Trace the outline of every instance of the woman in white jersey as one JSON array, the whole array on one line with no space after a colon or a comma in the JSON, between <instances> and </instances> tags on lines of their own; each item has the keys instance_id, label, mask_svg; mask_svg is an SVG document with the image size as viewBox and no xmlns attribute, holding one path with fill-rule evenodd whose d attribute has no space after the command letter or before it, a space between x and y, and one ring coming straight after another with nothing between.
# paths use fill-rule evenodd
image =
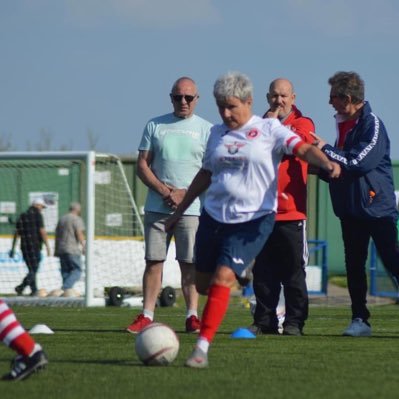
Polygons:
<instances>
[{"instance_id":1,"label":"woman in white jersey","mask_svg":"<svg viewBox=\"0 0 399 399\"><path fill-rule=\"evenodd\" d=\"M186 366L197 368L208 367L208 348L227 310L231 289L237 278L245 276L246 270L263 247L273 227L277 203L277 176L278 164L284 154L293 154L306 161L325 170L332 179L340 175L340 167L331 161L315 147L305 143L276 119L263 119L252 114L253 90L251 81L244 74L233 72L222 76L215 81L213 93L223 123L212 128L202 167L191 184L183 200L165 226L170 229L190 204L198 195L207 190L196 238L196 282L198 293L209 296L203 312L199 336L195 349L186 362Z\"/></svg>"}]
</instances>

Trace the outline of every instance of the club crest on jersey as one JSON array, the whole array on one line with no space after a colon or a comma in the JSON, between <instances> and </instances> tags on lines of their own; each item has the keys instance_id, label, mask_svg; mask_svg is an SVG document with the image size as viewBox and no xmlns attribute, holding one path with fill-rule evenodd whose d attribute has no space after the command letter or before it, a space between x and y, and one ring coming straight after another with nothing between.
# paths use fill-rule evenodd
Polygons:
<instances>
[{"instance_id":1,"label":"club crest on jersey","mask_svg":"<svg viewBox=\"0 0 399 399\"><path fill-rule=\"evenodd\" d=\"M250 131L246 133L247 140L248 139L254 139L259 136L259 131L256 129L251 129Z\"/></svg>"},{"instance_id":2,"label":"club crest on jersey","mask_svg":"<svg viewBox=\"0 0 399 399\"><path fill-rule=\"evenodd\" d=\"M225 144L225 146L227 149L229 154L233 155L237 153L241 147L245 146L245 143L233 142L235 143L229 144Z\"/></svg>"}]
</instances>

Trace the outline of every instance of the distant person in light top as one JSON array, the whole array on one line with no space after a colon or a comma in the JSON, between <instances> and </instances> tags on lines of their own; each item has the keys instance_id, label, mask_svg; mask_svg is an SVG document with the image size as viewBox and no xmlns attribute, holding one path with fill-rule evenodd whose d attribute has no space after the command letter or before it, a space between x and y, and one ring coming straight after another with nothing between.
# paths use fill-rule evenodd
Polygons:
<instances>
[{"instance_id":1,"label":"distant person in light top","mask_svg":"<svg viewBox=\"0 0 399 399\"><path fill-rule=\"evenodd\" d=\"M157 298L162 286L163 267L170 241L174 237L176 248L176 255L181 271L181 286L187 310L185 328L188 333L199 331L200 323L197 312L198 304L198 294L195 287L194 245L201 205L200 199L194 201L172 231L165 232L165 221L181 201L189 185L201 166L211 126L209 122L194 114L199 97L198 89L194 81L188 77L181 77L174 83L170 95L173 108L173 112L150 120L146 125L139 148L139 154L137 164L137 174L145 185L149 188L144 210L145 246L145 255L146 265L143 278L143 289L144 295L143 310L127 328L128 332L136 334L153 321Z\"/></svg>"},{"instance_id":2,"label":"distant person in light top","mask_svg":"<svg viewBox=\"0 0 399 399\"><path fill-rule=\"evenodd\" d=\"M213 94L223 123L212 128L202 167L195 177L184 198L168 221L166 227L172 229L195 198L206 190L204 205L196 238L196 282L198 291L208 297L202 316L199 338L193 352L185 363L187 367L199 368L208 367L208 349L224 317L228 307L231 287L235 284L237 277L244 277L249 267L264 245L273 228L277 204L277 176L278 166L284 154L293 154L321 168L332 178L339 176L340 168L315 147L304 142L294 133L285 127L275 118L261 118L252 114L253 92L252 84L246 76L236 71L222 76L215 81Z\"/></svg>"},{"instance_id":3,"label":"distant person in light top","mask_svg":"<svg viewBox=\"0 0 399 399\"><path fill-rule=\"evenodd\" d=\"M281 286L283 286L286 313L283 325L283 335L301 336L308 314L308 295L305 268L308 258L308 251L306 233L306 222L307 182L308 164L294 155L284 155L278 169L278 201L275 225L271 234L260 254L257 256L253 271L253 286L256 299L256 305L254 315L254 323L249 329L256 334L278 334L278 320L276 312L280 296ZM306 143L313 144L314 138L310 133L315 131L315 127L311 119L304 116L294 104L296 97L292 83L288 80L279 78L271 82L267 96L269 107L263 118L278 118L282 124L298 135Z\"/></svg>"},{"instance_id":4,"label":"distant person in light top","mask_svg":"<svg viewBox=\"0 0 399 399\"><path fill-rule=\"evenodd\" d=\"M85 228L83 220L80 216L81 212L81 205L76 202L72 202L69 208L69 212L61 217L57 224L55 234L55 256L59 257L61 266L61 272L63 283L62 290L72 289L74 285L80 278L82 269L81 264L81 257L85 250L85 239L84 232Z\"/></svg>"},{"instance_id":5,"label":"distant person in light top","mask_svg":"<svg viewBox=\"0 0 399 399\"><path fill-rule=\"evenodd\" d=\"M390 155L390 141L383 122L372 112L369 102L365 100L365 83L356 72L337 72L328 81L331 87L329 101L336 112L335 116L337 136L334 146L328 144L316 135L317 145L328 157L341 165L342 171L340 178L329 182L329 186L333 208L336 215L340 220L344 245L348 287L352 305L352 319L347 329L344 330L343 335L350 336L370 336L372 332L369 321L370 313L367 307L367 282L366 263L370 238L373 239L384 266L397 282L399 281L399 248L397 240L397 228L398 212L395 199L393 173Z\"/></svg>"},{"instance_id":6,"label":"distant person in light top","mask_svg":"<svg viewBox=\"0 0 399 399\"><path fill-rule=\"evenodd\" d=\"M47 207L43 198L35 198L28 210L20 214L17 221L12 246L10 253L10 257L14 256L16 244L19 236L20 238L20 246L24 261L28 269L28 272L21 284L14 288L18 295L22 295L25 288L29 286L31 290L31 295L37 295L36 275L41 261L41 252L42 244L44 243L46 247L48 256L52 255L49 244L42 214L42 210Z\"/></svg>"},{"instance_id":7,"label":"distant person in light top","mask_svg":"<svg viewBox=\"0 0 399 399\"><path fill-rule=\"evenodd\" d=\"M0 299L0 336L1 340L4 344L12 349L18 354L12 363L10 372L3 376L2 377L3 380L15 381L22 380L28 377L33 373L43 368L47 365L48 361L47 357L42 348L21 325L14 313L2 299Z\"/></svg>"}]
</instances>

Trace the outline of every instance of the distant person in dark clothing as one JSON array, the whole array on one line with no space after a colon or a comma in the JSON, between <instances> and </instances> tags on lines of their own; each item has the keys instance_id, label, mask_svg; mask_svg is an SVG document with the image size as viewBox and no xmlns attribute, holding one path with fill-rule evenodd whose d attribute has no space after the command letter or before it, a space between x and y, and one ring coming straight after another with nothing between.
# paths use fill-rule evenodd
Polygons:
<instances>
[{"instance_id":1,"label":"distant person in dark clothing","mask_svg":"<svg viewBox=\"0 0 399 399\"><path fill-rule=\"evenodd\" d=\"M41 211L47 206L42 198L36 198L32 203L28 210L22 213L17 220L12 247L9 256L13 257L17 240L20 236L20 246L24 260L28 268L28 273L23 280L21 284L14 288L18 295L22 295L25 287L30 286L31 290L31 295L35 295L37 291L36 280L36 273L37 273L41 258L41 250L43 242L45 243L49 257L51 253L46 231L44 227L43 217Z\"/></svg>"}]
</instances>

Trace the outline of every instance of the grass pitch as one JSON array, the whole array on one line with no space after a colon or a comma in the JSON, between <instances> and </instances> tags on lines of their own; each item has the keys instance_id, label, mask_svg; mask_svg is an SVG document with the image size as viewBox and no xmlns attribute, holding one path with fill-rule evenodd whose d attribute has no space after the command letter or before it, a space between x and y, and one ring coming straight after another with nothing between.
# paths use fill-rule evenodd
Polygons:
<instances>
[{"instance_id":1,"label":"grass pitch","mask_svg":"<svg viewBox=\"0 0 399 399\"><path fill-rule=\"evenodd\" d=\"M141 364L134 351L134 336L123 331L139 310L132 308L67 308L15 307L14 311L27 329L42 322L54 330L55 335L35 335L36 340L42 344L51 361L46 370L22 382L0 382L0 399L30 398L113 399L199 398L203 399L224 398L281 398L310 399L315 398L330 399L399 398L399 310L397 305L371 306L373 337L365 338L342 337L341 333L349 322L349 307L311 307L304 337L270 336L259 336L255 339L239 340L230 338L231 332L239 327L248 326L252 321L249 311L233 299L226 317L211 348L209 356L210 368L203 370L192 370L183 366L186 357L190 354L196 337L184 333L184 307L158 308L156 312L156 320L170 325L178 333L180 341L180 352L174 363L168 367L146 367ZM10 360L14 357L14 353L3 345L0 349L0 374L8 373Z\"/></svg>"}]
</instances>

